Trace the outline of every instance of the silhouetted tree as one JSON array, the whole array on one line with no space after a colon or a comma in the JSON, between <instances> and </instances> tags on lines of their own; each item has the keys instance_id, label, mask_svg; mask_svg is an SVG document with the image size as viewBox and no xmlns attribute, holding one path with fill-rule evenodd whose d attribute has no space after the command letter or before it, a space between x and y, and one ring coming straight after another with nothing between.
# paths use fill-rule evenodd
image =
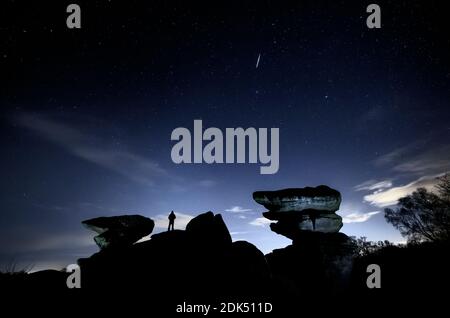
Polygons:
<instances>
[{"instance_id":1,"label":"silhouetted tree","mask_svg":"<svg viewBox=\"0 0 450 318\"><path fill-rule=\"evenodd\" d=\"M438 183L436 186L437 189L442 199L447 202L448 205L450 202L450 174L446 173L444 176L437 178L439 182Z\"/></svg>"},{"instance_id":2,"label":"silhouetted tree","mask_svg":"<svg viewBox=\"0 0 450 318\"><path fill-rule=\"evenodd\" d=\"M355 244L356 247L355 252L356 256L361 257L369 255L375 253L380 250L386 247L393 246L395 245L387 240L381 241L376 242L367 240L367 238L363 236L358 238L353 236L351 238Z\"/></svg>"},{"instance_id":3,"label":"silhouetted tree","mask_svg":"<svg viewBox=\"0 0 450 318\"><path fill-rule=\"evenodd\" d=\"M389 208L385 209L385 219L400 231L403 236L407 238L409 242L433 241L450 240L450 175L447 174L437 179L436 193L428 191L424 188L419 188L411 194L400 199L398 204L398 208L394 209Z\"/></svg>"}]
</instances>

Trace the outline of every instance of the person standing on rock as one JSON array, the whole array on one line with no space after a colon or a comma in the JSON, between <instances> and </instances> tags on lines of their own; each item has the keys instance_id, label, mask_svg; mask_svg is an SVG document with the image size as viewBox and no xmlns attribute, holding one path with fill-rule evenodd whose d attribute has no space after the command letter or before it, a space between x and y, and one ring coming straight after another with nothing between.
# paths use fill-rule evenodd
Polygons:
<instances>
[{"instance_id":1,"label":"person standing on rock","mask_svg":"<svg viewBox=\"0 0 450 318\"><path fill-rule=\"evenodd\" d=\"M173 232L174 228L174 224L176 217L175 213L172 210L168 217L169 221L168 231L172 230Z\"/></svg>"}]
</instances>

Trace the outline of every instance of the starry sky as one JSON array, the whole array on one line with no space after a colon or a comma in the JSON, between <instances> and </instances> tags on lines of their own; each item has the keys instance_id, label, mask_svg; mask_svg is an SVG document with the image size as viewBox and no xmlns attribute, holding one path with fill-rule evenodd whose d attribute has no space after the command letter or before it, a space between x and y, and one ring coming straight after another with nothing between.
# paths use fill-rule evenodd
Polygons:
<instances>
[{"instance_id":1,"label":"starry sky","mask_svg":"<svg viewBox=\"0 0 450 318\"><path fill-rule=\"evenodd\" d=\"M435 177L450 170L449 118L450 72L450 41L444 3L432 1L377 1L381 8L381 29L368 29L366 8L370 1L294 1L216 1L207 3L179 1L113 1L77 1L81 8L81 29L67 29L66 24L68 1L30 3L23 1L5 1L0 11L0 140L1 144L0 213L0 265L33 266L34 270L45 268L60 268L98 250L92 239L93 234L81 226L80 221L91 217L125 214L142 214L156 220L155 233L166 229L168 212L174 210L178 216L175 227L182 228L191 217L209 210L222 214L234 240L248 240L265 252L288 245L291 241L271 231L260 213L266 210L251 199L254 191L326 184L342 192L343 200L339 213L344 219L343 233L375 240L405 241L384 219L383 210L419 187L433 188ZM174 164L171 159L171 132L179 126L193 130L194 119L202 119L204 127L280 128L280 170L274 175L260 175L259 164Z\"/></svg>"}]
</instances>

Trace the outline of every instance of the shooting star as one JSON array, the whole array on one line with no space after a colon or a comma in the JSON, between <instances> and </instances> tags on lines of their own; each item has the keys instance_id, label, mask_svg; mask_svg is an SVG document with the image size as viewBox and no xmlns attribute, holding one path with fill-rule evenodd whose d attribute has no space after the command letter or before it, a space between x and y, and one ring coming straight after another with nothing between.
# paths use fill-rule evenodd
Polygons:
<instances>
[{"instance_id":1,"label":"shooting star","mask_svg":"<svg viewBox=\"0 0 450 318\"><path fill-rule=\"evenodd\" d=\"M257 59L256 66L256 70L258 68L260 60L261 54L259 54Z\"/></svg>"}]
</instances>

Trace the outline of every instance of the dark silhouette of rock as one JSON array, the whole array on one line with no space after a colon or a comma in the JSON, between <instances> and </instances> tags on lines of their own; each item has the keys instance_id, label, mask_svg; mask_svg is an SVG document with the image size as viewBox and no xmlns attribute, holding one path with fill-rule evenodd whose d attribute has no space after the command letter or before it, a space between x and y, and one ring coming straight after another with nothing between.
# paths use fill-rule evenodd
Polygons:
<instances>
[{"instance_id":1,"label":"dark silhouette of rock","mask_svg":"<svg viewBox=\"0 0 450 318\"><path fill-rule=\"evenodd\" d=\"M246 282L246 285L258 285L261 283L257 280L263 279L263 281L268 281L271 275L269 269L265 256L256 246L246 241L237 241L232 243L231 251L229 257L230 262L227 266L239 279L241 281ZM234 262L234 260L239 260L239 262Z\"/></svg>"},{"instance_id":2,"label":"dark silhouette of rock","mask_svg":"<svg viewBox=\"0 0 450 318\"><path fill-rule=\"evenodd\" d=\"M52 290L59 291L57 292L67 290L66 280L69 274L64 271L50 270L42 270L30 273L22 272L4 273L0 272L0 292L2 291L6 292L8 290L9 292L13 290L18 291L31 290L35 291L45 289L49 286Z\"/></svg>"},{"instance_id":3,"label":"dark silhouette of rock","mask_svg":"<svg viewBox=\"0 0 450 318\"><path fill-rule=\"evenodd\" d=\"M286 289L299 295L321 295L324 293L330 293L337 294L346 290L349 284L351 275L355 245L353 241L343 233L323 233L319 232L303 231L296 238L292 244L282 249L276 249L265 256L275 279L279 280Z\"/></svg>"},{"instance_id":4,"label":"dark silhouette of rock","mask_svg":"<svg viewBox=\"0 0 450 318\"><path fill-rule=\"evenodd\" d=\"M194 238L203 244L210 244L219 246L224 245L230 245L232 241L231 236L220 214L215 215L210 211L199 215L194 218L188 223L186 227L186 231Z\"/></svg>"},{"instance_id":5,"label":"dark silhouette of rock","mask_svg":"<svg viewBox=\"0 0 450 318\"><path fill-rule=\"evenodd\" d=\"M210 211L197 216L190 221L184 230L167 231L155 234L148 241L137 243L124 249L104 249L88 258L79 259L82 275L82 286L87 289L138 290L145 288L151 288L157 290L159 295L269 295L271 291L271 277L268 265L262 252L248 242L232 242L229 232L220 214L215 215Z\"/></svg>"},{"instance_id":6,"label":"dark silhouette of rock","mask_svg":"<svg viewBox=\"0 0 450 318\"><path fill-rule=\"evenodd\" d=\"M305 305L315 309L325 305L332 313L345 301L356 301L363 303L369 299L381 304L387 294L392 298L407 294L421 301L424 294L436 296L443 295L441 291L448 283L448 242L440 244L431 243L405 247L387 246L378 252L354 259L355 241L340 233L328 233L300 230L292 238L294 243L284 248L276 249L264 256L254 245L244 241L231 242L228 231L220 215L207 212L196 217L189 223L186 230L167 231L152 235L151 240L117 248L105 248L89 257L77 260L81 270L81 290L66 289L66 280L69 274L62 271L44 271L33 273L0 273L0 289L10 296L14 290L24 297L33 290L33 299L49 290L78 306L98 308L103 312L110 310L115 312L121 307L128 315L132 309L147 310L152 313L159 309L166 312L185 302L215 304L219 301L246 302L272 302L275 313L292 310L301 315L305 312ZM368 289L366 285L368 264L379 264L382 269L382 288L378 290ZM54 298L45 297L44 305L55 302Z\"/></svg>"},{"instance_id":7,"label":"dark silhouette of rock","mask_svg":"<svg viewBox=\"0 0 450 318\"><path fill-rule=\"evenodd\" d=\"M120 215L122 216L100 217L82 221L82 223L85 227L100 234L95 236L94 239L97 245L102 249L116 247L122 247L131 245L143 237L148 235L153 231L154 225L154 221L146 217L139 215Z\"/></svg>"}]
</instances>

